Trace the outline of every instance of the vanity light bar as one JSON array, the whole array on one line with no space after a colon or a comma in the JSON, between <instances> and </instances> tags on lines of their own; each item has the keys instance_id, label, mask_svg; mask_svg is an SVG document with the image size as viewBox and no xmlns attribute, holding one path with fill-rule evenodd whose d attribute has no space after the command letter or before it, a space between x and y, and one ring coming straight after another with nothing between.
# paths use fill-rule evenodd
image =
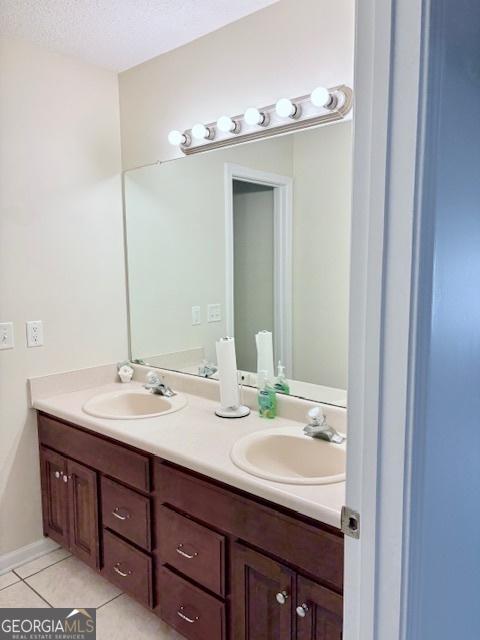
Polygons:
<instances>
[{"instance_id":1,"label":"vanity light bar","mask_svg":"<svg viewBox=\"0 0 480 640\"><path fill-rule=\"evenodd\" d=\"M244 114L231 117L226 115L222 116L214 123L203 124L199 123L184 132L171 131L167 138L171 144L180 147L184 154L188 155L209 149L231 145L235 143L262 138L297 129L302 129L345 119L352 107L353 99L352 89L345 85L339 85L331 88L317 87L311 94L294 99L281 98L273 105L261 108L250 107Z\"/></svg>"}]
</instances>

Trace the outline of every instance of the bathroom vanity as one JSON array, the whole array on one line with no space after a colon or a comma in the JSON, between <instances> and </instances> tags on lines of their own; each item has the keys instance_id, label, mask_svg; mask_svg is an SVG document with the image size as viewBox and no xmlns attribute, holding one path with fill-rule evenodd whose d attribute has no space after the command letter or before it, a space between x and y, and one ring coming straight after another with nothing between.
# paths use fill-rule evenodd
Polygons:
<instances>
[{"instance_id":1,"label":"bathroom vanity","mask_svg":"<svg viewBox=\"0 0 480 640\"><path fill-rule=\"evenodd\" d=\"M55 416L47 413L48 401L37 402L40 451L44 533L65 547L106 578L154 612L185 637L194 640L291 640L339 640L342 636L343 537L340 529L244 490L177 463L173 452L170 460L127 442L118 426L119 438L95 431L95 420L65 420L61 402L67 407L68 394L64 394L56 404ZM231 427L209 413L208 419L222 435L242 428L238 421ZM153 430L146 421L130 421L132 431L144 429L132 437L143 438ZM196 407L192 406L159 420L187 420ZM280 501L286 501L288 491L278 484ZM100 429L108 423L121 424L114 420L97 421ZM164 441L170 440L168 429L164 427ZM334 490L325 485L318 492ZM247 420L265 423L253 416ZM212 444L212 461L216 453Z\"/></svg>"}]
</instances>

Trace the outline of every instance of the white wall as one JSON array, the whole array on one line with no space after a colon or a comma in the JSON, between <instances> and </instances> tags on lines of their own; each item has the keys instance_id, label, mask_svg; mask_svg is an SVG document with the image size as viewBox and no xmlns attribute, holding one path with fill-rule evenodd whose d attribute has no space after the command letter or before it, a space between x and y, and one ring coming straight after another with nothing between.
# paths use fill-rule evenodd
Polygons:
<instances>
[{"instance_id":1,"label":"white wall","mask_svg":"<svg viewBox=\"0 0 480 640\"><path fill-rule=\"evenodd\" d=\"M215 121L219 115L240 113L252 105L265 106L283 95L294 97L308 93L319 84L332 85L340 83L353 84L354 0L281 0L273 5L186 45L120 74L120 97L123 165L128 168L180 155L177 149L169 145L166 138L169 130L187 128L198 121Z\"/></svg>"},{"instance_id":2,"label":"white wall","mask_svg":"<svg viewBox=\"0 0 480 640\"><path fill-rule=\"evenodd\" d=\"M273 188L234 180L233 195L234 310L235 343L238 368L245 371L257 372L257 355L255 335L260 330L274 331L274 231L274 215L275 209Z\"/></svg>"},{"instance_id":3,"label":"white wall","mask_svg":"<svg viewBox=\"0 0 480 640\"><path fill-rule=\"evenodd\" d=\"M0 555L37 540L42 536L37 442L35 416L27 407L26 377L110 362L124 358L127 354L121 201L119 120L117 79L114 74L14 40L1 40L0 48L0 321L14 321L17 348L0 352ZM25 346L25 320L43 319L45 331L45 347L27 350Z\"/></svg>"},{"instance_id":4,"label":"white wall","mask_svg":"<svg viewBox=\"0 0 480 640\"><path fill-rule=\"evenodd\" d=\"M137 170L126 174L125 183L132 349L133 358L140 358L203 347L207 358L216 362L215 341L225 335L225 210L224 171L225 163L232 163L283 175L292 175L292 136L285 136L258 143L241 145ZM222 321L217 323L207 323L207 304L221 303ZM202 323L192 327L191 307L195 305L201 307Z\"/></svg>"},{"instance_id":5,"label":"white wall","mask_svg":"<svg viewBox=\"0 0 480 640\"><path fill-rule=\"evenodd\" d=\"M352 145L352 122L346 122L323 127L316 130L297 133L293 136L294 187L293 312L293 379L345 389L347 384L348 336L348 314L350 247Z\"/></svg>"}]
</instances>

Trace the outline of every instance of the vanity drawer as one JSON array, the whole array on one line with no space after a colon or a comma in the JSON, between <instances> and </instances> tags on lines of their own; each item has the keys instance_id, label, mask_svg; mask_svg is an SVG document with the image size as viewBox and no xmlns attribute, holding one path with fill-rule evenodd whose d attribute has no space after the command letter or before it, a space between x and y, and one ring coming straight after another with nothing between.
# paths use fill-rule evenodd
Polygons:
<instances>
[{"instance_id":1,"label":"vanity drawer","mask_svg":"<svg viewBox=\"0 0 480 640\"><path fill-rule=\"evenodd\" d=\"M38 417L39 438L40 443L64 454L69 457L134 487L146 492L150 491L150 461L148 457L127 448L63 423L40 413Z\"/></svg>"},{"instance_id":2,"label":"vanity drawer","mask_svg":"<svg viewBox=\"0 0 480 640\"><path fill-rule=\"evenodd\" d=\"M224 583L225 565L225 537L179 514L167 507L163 506L158 509L157 521L159 530L159 554L162 562L168 564L205 587L220 595L224 595L225 589Z\"/></svg>"},{"instance_id":3,"label":"vanity drawer","mask_svg":"<svg viewBox=\"0 0 480 640\"><path fill-rule=\"evenodd\" d=\"M159 605L155 611L164 621L175 629L189 640L223 640L225 636L225 604L198 588L189 583L164 567L160 567L157 573L157 590Z\"/></svg>"},{"instance_id":4,"label":"vanity drawer","mask_svg":"<svg viewBox=\"0 0 480 640\"><path fill-rule=\"evenodd\" d=\"M338 591L343 591L343 535L339 532L331 532L321 525L315 525L291 516L265 504L212 482L181 471L166 464L156 462L154 469L157 500L169 505L218 530L237 537L279 558L322 583Z\"/></svg>"},{"instance_id":5,"label":"vanity drawer","mask_svg":"<svg viewBox=\"0 0 480 640\"><path fill-rule=\"evenodd\" d=\"M101 574L124 591L130 594L149 608L153 606L152 587L152 560L148 555L136 549L109 531L104 530L103 538L104 550L104 561Z\"/></svg>"},{"instance_id":6,"label":"vanity drawer","mask_svg":"<svg viewBox=\"0 0 480 640\"><path fill-rule=\"evenodd\" d=\"M145 549L151 550L150 515L150 499L107 478L102 477L101 484L102 508L102 517L103 525L111 529Z\"/></svg>"}]
</instances>

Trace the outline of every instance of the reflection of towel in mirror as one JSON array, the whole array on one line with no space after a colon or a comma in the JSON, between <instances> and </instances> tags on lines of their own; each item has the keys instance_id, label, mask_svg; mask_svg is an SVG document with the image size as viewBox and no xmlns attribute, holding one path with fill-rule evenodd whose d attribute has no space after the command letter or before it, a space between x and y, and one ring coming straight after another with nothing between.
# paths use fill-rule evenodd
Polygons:
<instances>
[{"instance_id":1,"label":"reflection of towel in mirror","mask_svg":"<svg viewBox=\"0 0 480 640\"><path fill-rule=\"evenodd\" d=\"M271 331L262 330L255 335L257 353L257 373L261 371L267 371L268 382L273 384L275 376L273 354L273 335Z\"/></svg>"},{"instance_id":2,"label":"reflection of towel in mirror","mask_svg":"<svg viewBox=\"0 0 480 640\"><path fill-rule=\"evenodd\" d=\"M240 403L236 360L235 343L233 338L223 338L216 342L216 351L219 375L221 407L225 409L231 407L238 407Z\"/></svg>"}]
</instances>

